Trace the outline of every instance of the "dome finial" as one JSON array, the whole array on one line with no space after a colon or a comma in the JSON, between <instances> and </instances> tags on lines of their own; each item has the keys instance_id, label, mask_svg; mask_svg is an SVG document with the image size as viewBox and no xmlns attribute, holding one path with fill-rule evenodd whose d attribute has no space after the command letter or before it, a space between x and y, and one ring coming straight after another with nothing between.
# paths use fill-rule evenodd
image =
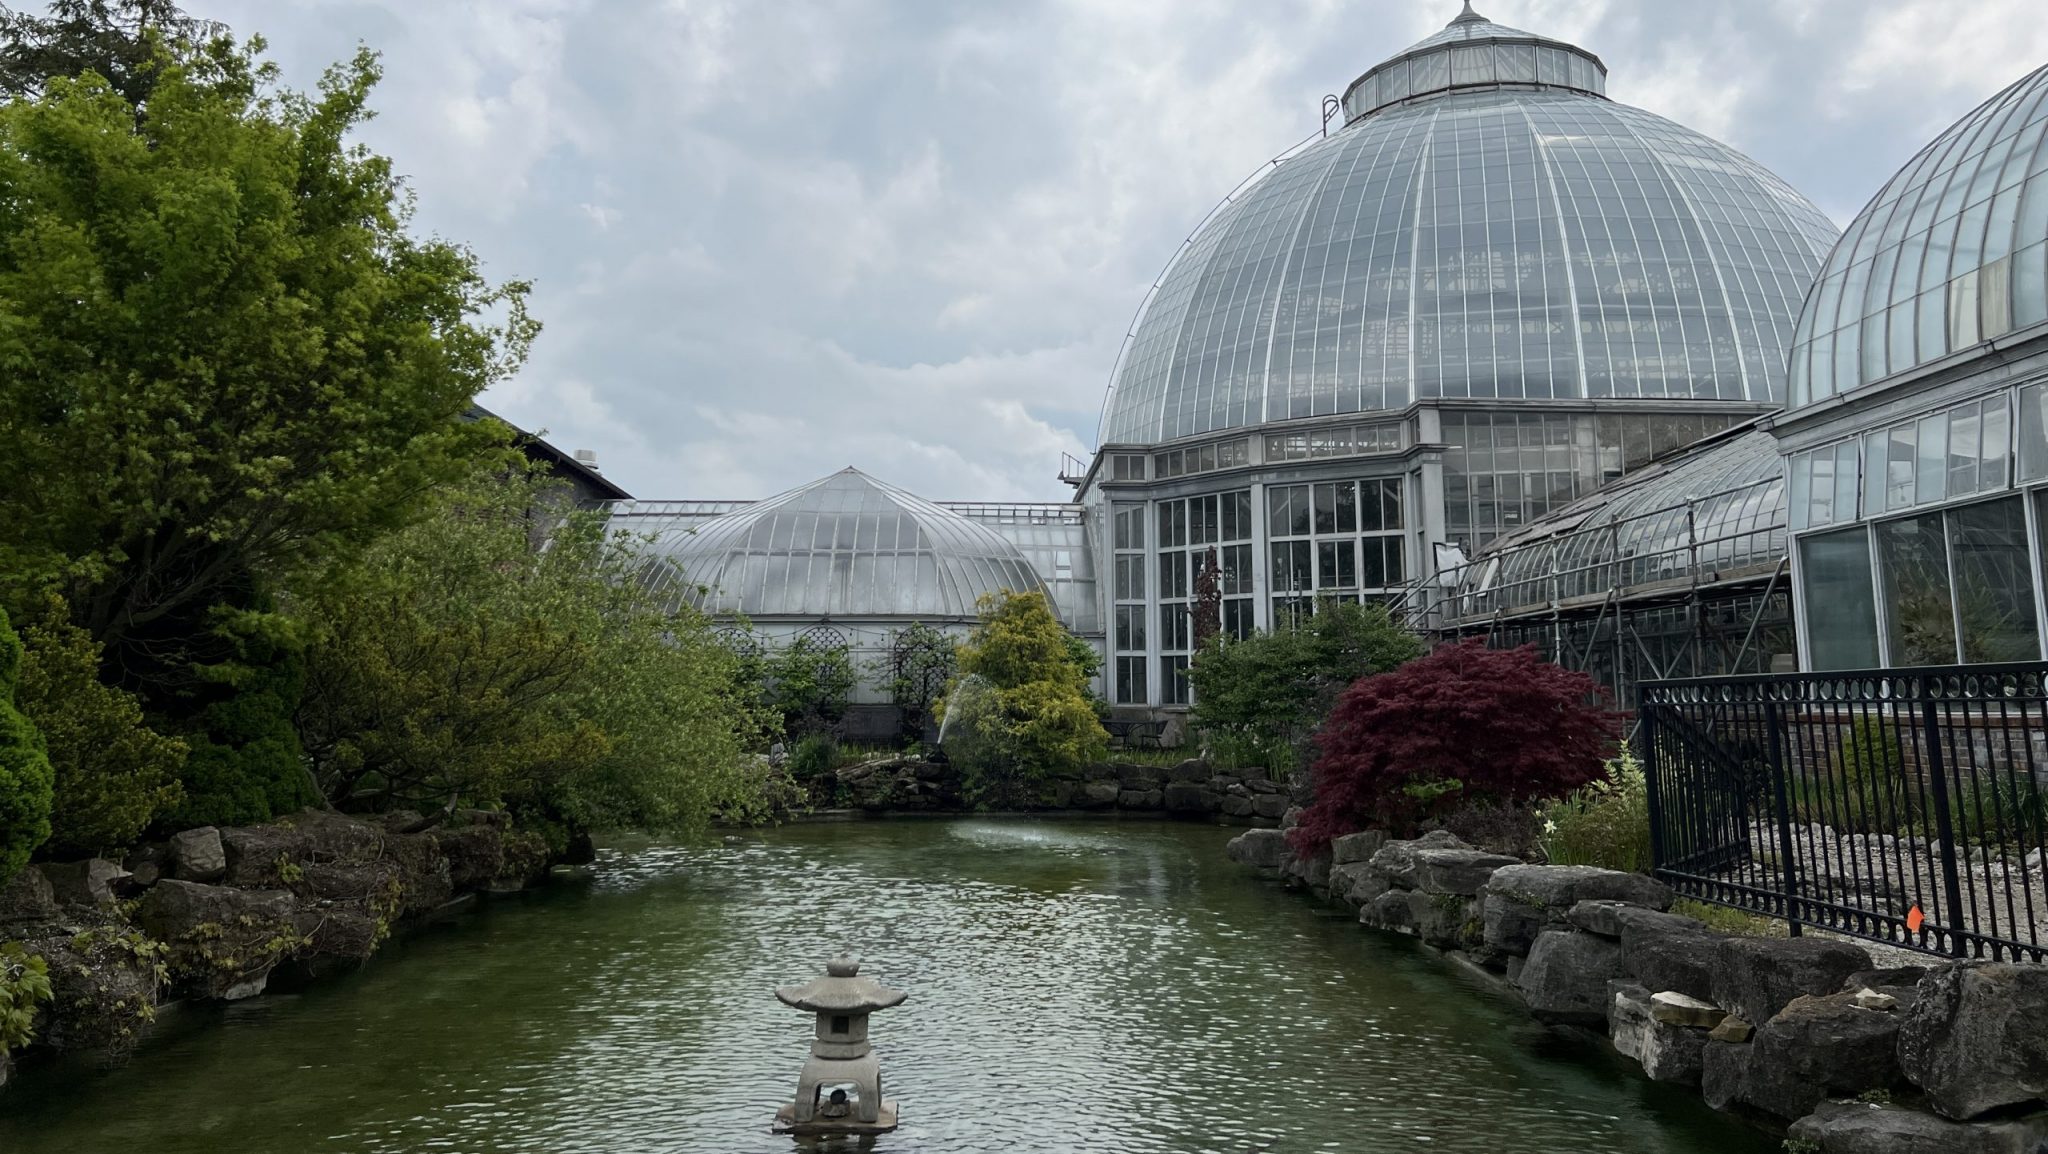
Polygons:
<instances>
[{"instance_id":1,"label":"dome finial","mask_svg":"<svg viewBox=\"0 0 2048 1154\"><path fill-rule=\"evenodd\" d=\"M1463 9L1460 15L1453 20L1449 26L1467 23L1479 23L1488 22L1486 18L1475 12L1472 6L1472 0L1464 0Z\"/></svg>"}]
</instances>

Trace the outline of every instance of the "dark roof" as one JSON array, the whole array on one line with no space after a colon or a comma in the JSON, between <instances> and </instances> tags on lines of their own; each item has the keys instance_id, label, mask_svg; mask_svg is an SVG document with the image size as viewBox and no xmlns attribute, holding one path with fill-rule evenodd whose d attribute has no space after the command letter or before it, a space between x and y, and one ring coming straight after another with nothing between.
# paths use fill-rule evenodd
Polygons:
<instances>
[{"instance_id":1,"label":"dark roof","mask_svg":"<svg viewBox=\"0 0 2048 1154\"><path fill-rule=\"evenodd\" d=\"M469 420L494 419L509 425L518 434L521 447L532 458L545 462L555 471L580 487L591 491L595 500L631 500L632 495L598 471L579 461L572 455L479 405L473 403L465 418Z\"/></svg>"}]
</instances>

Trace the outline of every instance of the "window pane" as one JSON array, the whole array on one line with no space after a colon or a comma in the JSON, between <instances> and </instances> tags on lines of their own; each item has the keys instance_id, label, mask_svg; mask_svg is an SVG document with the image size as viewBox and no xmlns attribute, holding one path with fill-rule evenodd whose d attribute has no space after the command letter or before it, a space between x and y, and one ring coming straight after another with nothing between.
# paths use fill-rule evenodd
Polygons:
<instances>
[{"instance_id":1,"label":"window pane","mask_svg":"<svg viewBox=\"0 0 2048 1154\"><path fill-rule=\"evenodd\" d=\"M1878 666L1875 604L1871 581L1869 545L1865 530L1861 528L1804 538L1801 542L1803 610L1806 615L1812 666L1817 670L1863 669Z\"/></svg>"},{"instance_id":2,"label":"window pane","mask_svg":"<svg viewBox=\"0 0 2048 1154\"><path fill-rule=\"evenodd\" d=\"M1876 531L1889 645L1887 659L1888 666L1944 665L1957 662L1954 608L1946 561L1943 518L1938 512L1878 524Z\"/></svg>"},{"instance_id":3,"label":"window pane","mask_svg":"<svg viewBox=\"0 0 2048 1154\"><path fill-rule=\"evenodd\" d=\"M1942 500L1946 496L1948 419L1946 414L1937 414L1921 419L1918 424L1918 458L1915 502L1921 504Z\"/></svg>"},{"instance_id":4,"label":"window pane","mask_svg":"<svg viewBox=\"0 0 2048 1154\"><path fill-rule=\"evenodd\" d=\"M1995 662L2039 659L2038 636L2024 511L2020 498L2016 496L1952 510L1948 514L1949 539L1953 558L1958 612L1962 629L1962 660L1969 662Z\"/></svg>"}]
</instances>

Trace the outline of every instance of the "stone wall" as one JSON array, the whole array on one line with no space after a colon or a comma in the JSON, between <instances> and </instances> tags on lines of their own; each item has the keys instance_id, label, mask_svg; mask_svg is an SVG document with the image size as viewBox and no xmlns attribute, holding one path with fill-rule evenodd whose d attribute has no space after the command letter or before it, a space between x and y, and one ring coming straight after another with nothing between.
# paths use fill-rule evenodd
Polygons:
<instances>
[{"instance_id":1,"label":"stone wall","mask_svg":"<svg viewBox=\"0 0 2048 1154\"><path fill-rule=\"evenodd\" d=\"M1219 771L1204 759L1190 758L1170 766L1108 761L1050 777L1042 783L1034 809L1049 811L1119 811L1197 819L1277 822L1294 803L1288 786L1272 781L1263 770ZM852 808L876 813L961 812L971 808L963 797L958 771L950 765L905 758L888 758L839 768L813 785L812 802L820 808Z\"/></svg>"},{"instance_id":2,"label":"stone wall","mask_svg":"<svg viewBox=\"0 0 2048 1154\"><path fill-rule=\"evenodd\" d=\"M1788 1135L1788 1148L1834 1154L2048 1154L2048 967L1925 959L1925 965L1878 969L1865 948L1839 939L1731 937L1671 911L1673 893L1649 877L1585 867L1531 865L1474 848L1443 832L1401 842L1371 831L1340 838L1311 859L1295 856L1282 830L1258 829L1231 840L1228 856L1274 878L1357 910L1362 926L1410 936L1498 973L1534 1017L1558 1027L1599 1032L1653 1080L1693 1087L1713 1106Z\"/></svg>"},{"instance_id":3,"label":"stone wall","mask_svg":"<svg viewBox=\"0 0 2048 1154\"><path fill-rule=\"evenodd\" d=\"M35 1052L80 1052L116 1060L134 1047L163 1004L176 1001L233 1001L255 996L277 985L314 979L364 963L399 926L428 918L480 893L519 889L548 872L550 857L540 838L510 829L504 815L470 810L428 830L403 832L423 824L417 814L397 814L384 824L311 810L273 824L244 828L197 828L138 850L120 863L100 859L30 866L0 888L0 941L17 941L47 964L53 991L35 1020Z\"/></svg>"}]
</instances>

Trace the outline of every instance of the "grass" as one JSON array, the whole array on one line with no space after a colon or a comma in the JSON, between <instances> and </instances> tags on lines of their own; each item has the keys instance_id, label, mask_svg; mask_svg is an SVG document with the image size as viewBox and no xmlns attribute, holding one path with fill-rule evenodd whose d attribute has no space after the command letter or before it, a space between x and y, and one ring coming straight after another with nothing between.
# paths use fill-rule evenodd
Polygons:
<instances>
[{"instance_id":1,"label":"grass","mask_svg":"<svg viewBox=\"0 0 2048 1154\"><path fill-rule=\"evenodd\" d=\"M1788 934L1784 922L1729 907L1682 898L1672 905L1671 912L1698 921L1714 931L1735 936L1754 937L1784 937Z\"/></svg>"}]
</instances>

